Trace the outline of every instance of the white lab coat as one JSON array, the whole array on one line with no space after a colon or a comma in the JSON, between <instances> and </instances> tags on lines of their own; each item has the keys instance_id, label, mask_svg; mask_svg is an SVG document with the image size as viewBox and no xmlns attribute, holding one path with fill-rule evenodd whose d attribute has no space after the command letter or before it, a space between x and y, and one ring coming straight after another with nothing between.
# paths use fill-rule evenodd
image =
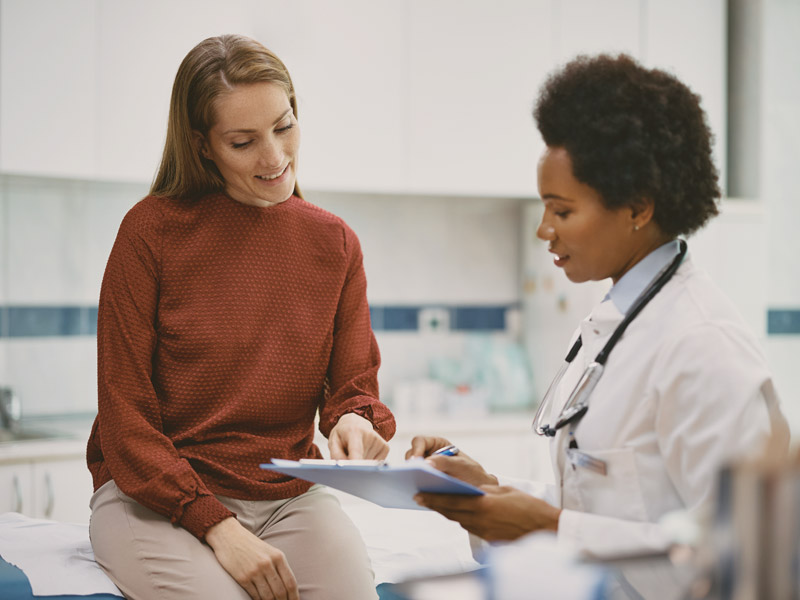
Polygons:
<instances>
[{"instance_id":1,"label":"white lab coat","mask_svg":"<svg viewBox=\"0 0 800 600\"><path fill-rule=\"evenodd\" d=\"M550 443L556 486L500 479L562 507L557 540L584 555L599 557L665 550L669 542L658 521L667 512L683 509L695 514L710 508L720 467L734 458L758 452L773 431L787 448L789 435L762 352L730 301L687 257L674 276L632 322L611 353L604 372L589 401L590 409L573 431L581 452L606 462L607 475L574 464L567 454L570 426L562 428ZM584 345L562 378L548 422L553 424L565 401L588 364L594 359L623 317L610 300L598 305L578 327Z\"/></svg>"}]
</instances>

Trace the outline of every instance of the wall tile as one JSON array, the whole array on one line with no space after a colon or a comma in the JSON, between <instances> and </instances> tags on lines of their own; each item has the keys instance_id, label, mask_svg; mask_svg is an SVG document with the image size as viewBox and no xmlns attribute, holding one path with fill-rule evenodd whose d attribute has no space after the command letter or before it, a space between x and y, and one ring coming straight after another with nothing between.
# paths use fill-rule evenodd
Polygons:
<instances>
[{"instance_id":1,"label":"wall tile","mask_svg":"<svg viewBox=\"0 0 800 600\"><path fill-rule=\"evenodd\" d=\"M504 330L506 326L506 307L457 307L452 311L453 317L451 323L451 328L459 330L473 330L477 331L488 330Z\"/></svg>"},{"instance_id":2,"label":"wall tile","mask_svg":"<svg viewBox=\"0 0 800 600\"><path fill-rule=\"evenodd\" d=\"M305 193L308 200L342 217L360 237L368 281L368 296L372 304L398 305L443 304L510 304L519 301L519 237L520 201L495 198L451 198L422 196L350 194L333 194L311 190Z\"/></svg>"},{"instance_id":3,"label":"wall tile","mask_svg":"<svg viewBox=\"0 0 800 600\"><path fill-rule=\"evenodd\" d=\"M6 200L7 193L6 188L6 182L4 178L0 177L0 307L6 303L6 294L8 267L8 259L9 253L7 245L7 232L9 220L8 213L8 204ZM0 323L0 335L2 335L2 323Z\"/></svg>"},{"instance_id":4,"label":"wall tile","mask_svg":"<svg viewBox=\"0 0 800 600\"><path fill-rule=\"evenodd\" d=\"M800 104L800 44L797 32L800 28L800 3L781 0L767 0L757 3L763 14L763 36L761 90L761 117L762 137L760 147L761 195L769 214L769 259L767 266L769 273L769 302L771 306L800 306L800 279L797 275L797 257L800 253L800 238L797 234L797 224L800 220L800 206L796 189L798 157L800 153L800 114L797 109Z\"/></svg>"},{"instance_id":5,"label":"wall tile","mask_svg":"<svg viewBox=\"0 0 800 600\"><path fill-rule=\"evenodd\" d=\"M39 337L72 336L88 333L88 309L77 307L23 307L11 306L7 308L8 328L8 337Z\"/></svg>"},{"instance_id":6,"label":"wall tile","mask_svg":"<svg viewBox=\"0 0 800 600\"><path fill-rule=\"evenodd\" d=\"M720 208L720 214L688 240L689 250L696 265L705 270L714 281L729 297L754 333L762 339L766 336L767 294L769 272L763 267L768 261L768 231L764 203L725 198Z\"/></svg>"},{"instance_id":7,"label":"wall tile","mask_svg":"<svg viewBox=\"0 0 800 600\"><path fill-rule=\"evenodd\" d=\"M0 339L0 385L4 385L8 378L7 359L7 343L4 339Z\"/></svg>"},{"instance_id":8,"label":"wall tile","mask_svg":"<svg viewBox=\"0 0 800 600\"><path fill-rule=\"evenodd\" d=\"M98 298L107 260L116 237L119 226L127 211L147 194L148 186L141 184L94 182L87 185L86 194L85 212L83 220L86 247L85 256L85 279L84 298L96 303Z\"/></svg>"},{"instance_id":9,"label":"wall tile","mask_svg":"<svg viewBox=\"0 0 800 600\"><path fill-rule=\"evenodd\" d=\"M58 338L13 338L5 341L7 366L6 384L12 386L18 393L23 405L23 415L28 416L77 412L89 412L96 409L96 340L92 337L62 337Z\"/></svg>"},{"instance_id":10,"label":"wall tile","mask_svg":"<svg viewBox=\"0 0 800 600\"><path fill-rule=\"evenodd\" d=\"M773 308L768 311L768 333L771 335L796 335L800 334L800 309L777 309Z\"/></svg>"},{"instance_id":11,"label":"wall tile","mask_svg":"<svg viewBox=\"0 0 800 600\"><path fill-rule=\"evenodd\" d=\"M18 178L8 185L6 196L8 221L7 236L8 264L6 278L6 302L12 304L57 304L81 302L85 275L85 241L82 227L84 202L76 190L79 186L77 182Z\"/></svg>"},{"instance_id":12,"label":"wall tile","mask_svg":"<svg viewBox=\"0 0 800 600\"><path fill-rule=\"evenodd\" d=\"M519 306L517 275L519 259L518 221L521 209L518 201L501 199L388 196L307 192L308 198L346 219L361 239L368 278L373 323L380 339L388 340L382 350L387 358L379 376L391 389L398 380L425 377L431 358L459 354L468 330L504 330L506 310ZM97 301L106 261L123 215L148 192L145 184L76 181L5 175L0 177L3 232L12 232L3 239L11 251L5 253L0 275L0 333L0 374L20 391L26 402L26 414L45 414L95 409L95 345ZM432 306L448 311L451 330L430 336L418 332L419 310ZM46 365L48 377L41 377Z\"/></svg>"},{"instance_id":13,"label":"wall tile","mask_svg":"<svg viewBox=\"0 0 800 600\"><path fill-rule=\"evenodd\" d=\"M764 345L768 363L772 371L778 392L781 398L783 409L794 435L800 434L800 371L797 367L797 358L800 354L800 336L769 336Z\"/></svg>"}]
</instances>

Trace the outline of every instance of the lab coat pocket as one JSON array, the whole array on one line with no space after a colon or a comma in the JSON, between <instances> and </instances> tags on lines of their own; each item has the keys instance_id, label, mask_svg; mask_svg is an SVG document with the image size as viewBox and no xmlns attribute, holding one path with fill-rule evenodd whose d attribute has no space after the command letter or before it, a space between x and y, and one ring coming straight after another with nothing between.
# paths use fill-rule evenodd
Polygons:
<instances>
[{"instance_id":1,"label":"lab coat pocket","mask_svg":"<svg viewBox=\"0 0 800 600\"><path fill-rule=\"evenodd\" d=\"M577 490L584 511L597 514L629 520L640 521L648 520L636 465L634 450L627 448L576 453L569 462L571 462Z\"/></svg>"}]
</instances>

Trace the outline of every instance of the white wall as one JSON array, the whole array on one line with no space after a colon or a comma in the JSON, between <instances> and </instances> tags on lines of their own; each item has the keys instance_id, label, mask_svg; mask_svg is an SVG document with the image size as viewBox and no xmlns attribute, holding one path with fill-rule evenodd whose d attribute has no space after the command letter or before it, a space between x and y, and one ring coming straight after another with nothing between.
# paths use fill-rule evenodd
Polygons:
<instances>
[{"instance_id":1,"label":"white wall","mask_svg":"<svg viewBox=\"0 0 800 600\"><path fill-rule=\"evenodd\" d=\"M763 25L761 108L760 181L761 197L767 210L769 234L768 239L768 254L765 269L769 273L767 290L769 307L800 310L800 267L797 262L800 255L800 237L797 232L800 221L800 195L796 184L800 165L800 34L800 3L786 0L761 0ZM779 388L794 430L800 432L800 335L771 335L766 342L767 355L776 374Z\"/></svg>"},{"instance_id":2,"label":"white wall","mask_svg":"<svg viewBox=\"0 0 800 600\"><path fill-rule=\"evenodd\" d=\"M514 305L518 303L519 239L520 201L495 198L470 198L333 193L308 191L307 199L343 217L359 235L365 257L369 298L371 305ZM105 263L123 215L147 190L147 185L6 175L0 175L0 249L0 309L17 306L96 307ZM23 401L25 415L89 412L96 408L96 339L90 335L59 335L55 336L0 337L0 381L15 388ZM383 359L379 383L388 401L397 382L427 375L429 361L436 356L457 357L475 333L446 331L429 338L414 331L377 331ZM493 334L510 340L514 332L510 330Z\"/></svg>"},{"instance_id":3,"label":"white wall","mask_svg":"<svg viewBox=\"0 0 800 600\"><path fill-rule=\"evenodd\" d=\"M0 91L0 174L0 310L12 305L95 304L105 258L123 212L144 193L160 151L169 85L180 58L199 37L234 30L270 39L296 74L308 153L308 198L342 215L363 238L371 303L512 304L521 300L520 286L550 286L551 298L530 316L544 338L568 327L599 290L573 292L554 276L529 282L522 242L534 233L518 202L501 197L533 195L536 137L529 113L541 74L580 51L628 50L650 65L669 68L702 92L720 145L725 141L725 1L680 0L552 0L487 2L463 0L349 0L336 3L236 0L223 9L211 0L131 3L93 0L0 0L0 74L5 84ZM800 308L800 275L794 262L800 251L796 227L800 217L794 182L800 141L800 4L785 0L753 0L761 7L759 123L762 141L758 155L761 188L754 208L726 201L721 219L697 239L697 251L762 336L788 410L800 425L800 339L797 335L765 336L764 315L768 307ZM45 413L94 407L94 365L92 339L0 339L0 381L18 384L30 412ZM427 338L409 333L378 333L385 357L381 383L388 394L398 380L424 373L429 354L459 354L469 336L457 334ZM44 39L35 78L16 63L19 52ZM7 167L30 159L45 167L48 177L11 175ZM479 171L481 153L491 158L493 177L482 173L477 188L462 176ZM469 121L469 115L486 113L496 96L500 121ZM534 365L541 381L550 375L545 350ZM514 193L492 193L492 183L509 181ZM721 259L715 248L724 246L737 260ZM32 137L46 141L22 147L15 141ZM408 185L411 165L421 183ZM98 172L117 182L97 182Z\"/></svg>"}]
</instances>

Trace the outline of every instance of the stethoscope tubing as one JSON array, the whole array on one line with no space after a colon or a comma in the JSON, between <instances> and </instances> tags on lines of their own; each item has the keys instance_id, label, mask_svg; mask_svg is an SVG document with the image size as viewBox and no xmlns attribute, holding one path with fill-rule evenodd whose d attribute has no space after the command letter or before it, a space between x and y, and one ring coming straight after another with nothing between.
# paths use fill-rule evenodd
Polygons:
<instances>
[{"instance_id":1,"label":"stethoscope tubing","mask_svg":"<svg viewBox=\"0 0 800 600\"><path fill-rule=\"evenodd\" d=\"M667 267L660 272L653 282L636 300L631 308L587 369L570 395L553 428L548 424L540 426L542 414L552 397L564 374L582 346L582 339L580 335L569 351L555 378L548 388L534 418L533 429L539 435L554 436L558 430L570 423L574 423L581 419L588 410L588 401L592 391L599 381L611 352L629 325L641 311L659 292L677 271L686 255L688 247L684 240L679 240L679 253Z\"/></svg>"}]
</instances>

